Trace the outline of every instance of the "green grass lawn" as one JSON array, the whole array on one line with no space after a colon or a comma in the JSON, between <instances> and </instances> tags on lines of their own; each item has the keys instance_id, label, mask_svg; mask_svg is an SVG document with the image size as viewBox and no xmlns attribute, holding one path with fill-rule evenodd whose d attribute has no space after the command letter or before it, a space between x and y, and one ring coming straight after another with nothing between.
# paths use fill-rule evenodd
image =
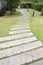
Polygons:
<instances>
[{"instance_id":1,"label":"green grass lawn","mask_svg":"<svg viewBox=\"0 0 43 65\"><path fill-rule=\"evenodd\" d=\"M18 21L19 23L20 16L21 16L20 12L17 12L13 15L6 15L2 17L0 17L0 37L8 36L9 34L9 33L11 26L15 25Z\"/></svg>"},{"instance_id":2,"label":"green grass lawn","mask_svg":"<svg viewBox=\"0 0 43 65\"><path fill-rule=\"evenodd\" d=\"M30 27L35 36L43 43L43 16L40 15L42 14L38 11L35 11L35 16L34 17L31 17L30 22ZM34 10L30 10L29 12L31 15L32 16L32 11Z\"/></svg>"}]
</instances>

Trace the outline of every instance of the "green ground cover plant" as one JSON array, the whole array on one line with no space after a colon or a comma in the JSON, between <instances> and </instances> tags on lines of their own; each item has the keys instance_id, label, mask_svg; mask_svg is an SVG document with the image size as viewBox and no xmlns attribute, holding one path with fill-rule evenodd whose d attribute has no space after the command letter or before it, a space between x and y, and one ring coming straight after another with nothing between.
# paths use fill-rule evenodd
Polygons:
<instances>
[{"instance_id":1,"label":"green ground cover plant","mask_svg":"<svg viewBox=\"0 0 43 65\"><path fill-rule=\"evenodd\" d=\"M33 18L32 16L33 12L32 8L29 12L31 14L30 23L30 27L35 36L43 43L43 16L41 16L41 12L34 10L34 14L35 13Z\"/></svg>"},{"instance_id":2,"label":"green ground cover plant","mask_svg":"<svg viewBox=\"0 0 43 65\"><path fill-rule=\"evenodd\" d=\"M8 36L9 34L10 29L13 25L14 27L16 23L20 21L19 20L21 15L21 13L17 11L18 12L14 12L16 13L12 15L7 14L9 15L6 14L5 16L1 17L0 18L0 37Z\"/></svg>"}]
</instances>

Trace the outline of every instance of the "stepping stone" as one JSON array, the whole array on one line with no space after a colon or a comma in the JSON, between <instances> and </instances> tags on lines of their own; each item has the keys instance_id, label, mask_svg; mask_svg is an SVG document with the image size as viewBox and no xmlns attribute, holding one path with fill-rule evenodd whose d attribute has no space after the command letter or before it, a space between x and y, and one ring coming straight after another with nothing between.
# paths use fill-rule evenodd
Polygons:
<instances>
[{"instance_id":1,"label":"stepping stone","mask_svg":"<svg viewBox=\"0 0 43 65\"><path fill-rule=\"evenodd\" d=\"M18 25L18 24L15 26L11 26L14 27L29 27L29 25Z\"/></svg>"},{"instance_id":2,"label":"stepping stone","mask_svg":"<svg viewBox=\"0 0 43 65\"><path fill-rule=\"evenodd\" d=\"M20 22L16 24L19 25L29 25L27 22L23 23L25 22Z\"/></svg>"},{"instance_id":3,"label":"stepping stone","mask_svg":"<svg viewBox=\"0 0 43 65\"><path fill-rule=\"evenodd\" d=\"M20 30L16 31L18 30L9 32L9 34L18 34L28 32L32 31L30 29L26 30L28 29L24 30Z\"/></svg>"},{"instance_id":4,"label":"stepping stone","mask_svg":"<svg viewBox=\"0 0 43 65\"><path fill-rule=\"evenodd\" d=\"M39 60L39 61L34 62L28 65L43 65L43 60Z\"/></svg>"},{"instance_id":5,"label":"stepping stone","mask_svg":"<svg viewBox=\"0 0 43 65\"><path fill-rule=\"evenodd\" d=\"M43 57L43 48L38 48L40 49L33 50L29 52L27 52L14 56L10 57L6 59L6 58L2 60L0 60L0 65L19 65L32 61L40 58Z\"/></svg>"},{"instance_id":6,"label":"stepping stone","mask_svg":"<svg viewBox=\"0 0 43 65\"><path fill-rule=\"evenodd\" d=\"M9 48L4 50L0 50L0 58L7 56L8 56L19 53L31 50L38 47L42 46L42 43L39 41L35 41L37 42L28 43L30 44L25 44L20 46Z\"/></svg>"},{"instance_id":7,"label":"stepping stone","mask_svg":"<svg viewBox=\"0 0 43 65\"><path fill-rule=\"evenodd\" d=\"M24 22L26 23L22 22L18 24L23 25L29 25L28 22Z\"/></svg>"},{"instance_id":8,"label":"stepping stone","mask_svg":"<svg viewBox=\"0 0 43 65\"><path fill-rule=\"evenodd\" d=\"M18 40L7 42L2 43L0 44L0 48L4 48L12 46L18 45L31 42L34 41L38 40L37 39L36 37L29 37L31 38L26 38Z\"/></svg>"},{"instance_id":9,"label":"stepping stone","mask_svg":"<svg viewBox=\"0 0 43 65\"><path fill-rule=\"evenodd\" d=\"M22 30L29 29L29 27L18 27L20 28L15 27L17 28L12 28L9 30Z\"/></svg>"},{"instance_id":10,"label":"stepping stone","mask_svg":"<svg viewBox=\"0 0 43 65\"><path fill-rule=\"evenodd\" d=\"M0 42L11 40L16 39L27 37L32 36L34 35L30 32L31 33L27 33L15 35L4 37L2 37L0 38Z\"/></svg>"}]
</instances>

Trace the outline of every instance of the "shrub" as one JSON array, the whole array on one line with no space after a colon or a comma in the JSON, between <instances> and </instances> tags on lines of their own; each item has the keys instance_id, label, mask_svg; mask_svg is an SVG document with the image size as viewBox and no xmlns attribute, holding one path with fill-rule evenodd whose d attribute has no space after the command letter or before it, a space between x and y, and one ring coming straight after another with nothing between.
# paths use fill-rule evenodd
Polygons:
<instances>
[{"instance_id":1,"label":"shrub","mask_svg":"<svg viewBox=\"0 0 43 65\"><path fill-rule=\"evenodd\" d=\"M30 3L32 2L28 3L29 8L33 7L32 6L32 3Z\"/></svg>"},{"instance_id":2,"label":"shrub","mask_svg":"<svg viewBox=\"0 0 43 65\"><path fill-rule=\"evenodd\" d=\"M41 14L43 17L43 7L41 10Z\"/></svg>"},{"instance_id":3,"label":"shrub","mask_svg":"<svg viewBox=\"0 0 43 65\"><path fill-rule=\"evenodd\" d=\"M25 3L21 4L21 6L19 7L24 8L31 8L32 3L30 1L29 3Z\"/></svg>"},{"instance_id":4,"label":"shrub","mask_svg":"<svg viewBox=\"0 0 43 65\"><path fill-rule=\"evenodd\" d=\"M11 11L12 14L14 8L14 13L16 11L16 7L17 9L19 4L20 4L20 0L6 0L7 3L6 8L6 9Z\"/></svg>"},{"instance_id":5,"label":"shrub","mask_svg":"<svg viewBox=\"0 0 43 65\"><path fill-rule=\"evenodd\" d=\"M40 11L41 11L41 10L43 7L43 3L33 3L32 6L32 8L37 10Z\"/></svg>"}]
</instances>

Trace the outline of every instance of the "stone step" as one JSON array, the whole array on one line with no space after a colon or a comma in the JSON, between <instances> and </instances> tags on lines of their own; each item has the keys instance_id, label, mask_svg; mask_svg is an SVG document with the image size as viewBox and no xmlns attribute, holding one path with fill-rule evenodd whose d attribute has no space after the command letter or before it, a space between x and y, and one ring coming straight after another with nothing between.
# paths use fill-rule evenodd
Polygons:
<instances>
[{"instance_id":1,"label":"stone step","mask_svg":"<svg viewBox=\"0 0 43 65\"><path fill-rule=\"evenodd\" d=\"M4 48L12 46L18 45L31 42L34 41L38 40L37 39L36 37L29 37L31 38L26 38L18 40L6 42L0 44L0 48Z\"/></svg>"},{"instance_id":2,"label":"stone step","mask_svg":"<svg viewBox=\"0 0 43 65\"><path fill-rule=\"evenodd\" d=\"M28 22L24 22L20 21L22 22L17 23L17 25L27 25L28 26L29 25Z\"/></svg>"},{"instance_id":3,"label":"stone step","mask_svg":"<svg viewBox=\"0 0 43 65\"><path fill-rule=\"evenodd\" d=\"M1 37L0 40L0 42L11 40L16 39L27 37L32 36L34 35L30 32L28 33L27 33L15 35L5 37Z\"/></svg>"},{"instance_id":4,"label":"stone step","mask_svg":"<svg viewBox=\"0 0 43 65\"><path fill-rule=\"evenodd\" d=\"M28 32L32 31L29 29L25 29L27 30L20 30L16 31L18 30L9 32L9 34L18 34Z\"/></svg>"},{"instance_id":5,"label":"stone step","mask_svg":"<svg viewBox=\"0 0 43 65\"><path fill-rule=\"evenodd\" d=\"M43 65L43 60L39 60L39 61L28 64L29 65Z\"/></svg>"},{"instance_id":6,"label":"stone step","mask_svg":"<svg viewBox=\"0 0 43 65\"><path fill-rule=\"evenodd\" d=\"M22 30L29 29L29 27L18 27L20 28L15 27L10 29L11 30Z\"/></svg>"},{"instance_id":7,"label":"stone step","mask_svg":"<svg viewBox=\"0 0 43 65\"><path fill-rule=\"evenodd\" d=\"M13 28L18 27L16 28L20 27L18 28L23 27L29 27L28 23L27 25L25 24L26 25L22 25L16 24L18 25L12 26L12 28L15 27Z\"/></svg>"},{"instance_id":8,"label":"stone step","mask_svg":"<svg viewBox=\"0 0 43 65\"><path fill-rule=\"evenodd\" d=\"M42 46L42 43L39 41L35 41L37 42L34 42L26 44L19 46L6 49L2 50L0 50L0 58L12 55L23 52L31 50L38 47Z\"/></svg>"},{"instance_id":9,"label":"stone step","mask_svg":"<svg viewBox=\"0 0 43 65\"><path fill-rule=\"evenodd\" d=\"M22 53L19 55L14 56L0 60L0 65L18 65L23 64L29 62L33 60L39 59L39 58L43 57L43 48L38 48L40 49L36 49L29 52Z\"/></svg>"}]
</instances>

